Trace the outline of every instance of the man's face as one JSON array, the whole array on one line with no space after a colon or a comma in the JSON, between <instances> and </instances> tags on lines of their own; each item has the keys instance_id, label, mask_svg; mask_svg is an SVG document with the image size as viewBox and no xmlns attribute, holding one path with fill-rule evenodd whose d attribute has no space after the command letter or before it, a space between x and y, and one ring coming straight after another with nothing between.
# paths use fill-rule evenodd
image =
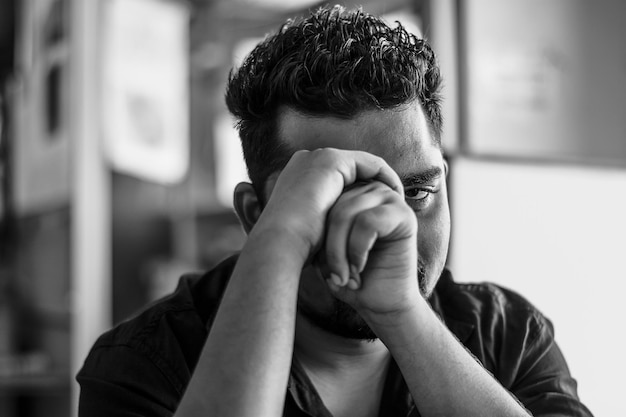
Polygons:
<instances>
[{"instance_id":1,"label":"man's face","mask_svg":"<svg viewBox=\"0 0 626 417\"><path fill-rule=\"evenodd\" d=\"M414 102L392 110L374 110L361 113L350 119L306 116L287 108L279 114L278 137L294 150L306 149L311 150L326 147L342 149L367 151L384 159L399 176L405 187L405 201L412 207L418 221L418 244L419 286L423 296L429 297L443 269L447 255L450 230L450 219L445 178L446 168L441 151L431 134L419 102ZM355 311L331 295L324 280L311 266L304 269L301 281L298 304L300 313L315 324L331 332L354 338L371 338L375 336ZM270 193L273 186L273 179L269 179L266 190Z\"/></svg>"}]
</instances>

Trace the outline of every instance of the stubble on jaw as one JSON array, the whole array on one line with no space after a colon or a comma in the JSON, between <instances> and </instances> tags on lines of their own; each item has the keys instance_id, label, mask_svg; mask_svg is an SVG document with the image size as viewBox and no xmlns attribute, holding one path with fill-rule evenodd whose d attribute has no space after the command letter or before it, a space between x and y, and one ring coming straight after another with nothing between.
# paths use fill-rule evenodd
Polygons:
<instances>
[{"instance_id":1,"label":"stubble on jaw","mask_svg":"<svg viewBox=\"0 0 626 417\"><path fill-rule=\"evenodd\" d=\"M358 314L356 310L346 303L334 297L330 313L321 312L316 310L309 305L298 300L298 311L301 316L311 324L332 334L350 339L354 339L370 341L374 341L379 339L362 317ZM422 262L418 261L418 285L421 295L428 300L432 292L426 280L425 268ZM324 279L318 267L314 267L320 280Z\"/></svg>"}]
</instances>

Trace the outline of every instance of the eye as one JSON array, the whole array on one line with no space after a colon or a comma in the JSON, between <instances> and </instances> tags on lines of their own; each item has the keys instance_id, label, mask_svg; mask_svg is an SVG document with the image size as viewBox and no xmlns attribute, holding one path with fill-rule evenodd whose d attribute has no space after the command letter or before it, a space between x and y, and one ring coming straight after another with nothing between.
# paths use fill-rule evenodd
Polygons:
<instances>
[{"instance_id":1,"label":"eye","mask_svg":"<svg viewBox=\"0 0 626 417\"><path fill-rule=\"evenodd\" d=\"M404 191L406 200L421 201L427 199L433 192L433 190L417 187L407 187Z\"/></svg>"},{"instance_id":2,"label":"eye","mask_svg":"<svg viewBox=\"0 0 626 417\"><path fill-rule=\"evenodd\" d=\"M414 211L419 212L426 210L430 207L434 196L439 190L421 185L412 186L406 187L404 191L405 195L405 201Z\"/></svg>"}]
</instances>

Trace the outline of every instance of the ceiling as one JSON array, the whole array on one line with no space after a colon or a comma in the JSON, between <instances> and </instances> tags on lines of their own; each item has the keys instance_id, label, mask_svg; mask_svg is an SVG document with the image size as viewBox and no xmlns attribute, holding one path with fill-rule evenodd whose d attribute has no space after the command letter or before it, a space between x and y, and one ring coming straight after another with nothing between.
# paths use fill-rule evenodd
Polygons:
<instances>
[{"instance_id":1,"label":"ceiling","mask_svg":"<svg viewBox=\"0 0 626 417\"><path fill-rule=\"evenodd\" d=\"M4 81L6 77L10 75L13 69L15 49L15 37L17 14L17 8L18 0L0 0L0 84ZM287 12L291 10L305 9L321 2L318 0L232 0L228 1L220 0L187 0L197 10L202 10L220 3L231 3L234 7L236 4L240 11L245 10L273 12Z\"/></svg>"},{"instance_id":2,"label":"ceiling","mask_svg":"<svg viewBox=\"0 0 626 417\"><path fill-rule=\"evenodd\" d=\"M289 16L294 12L314 8L327 2L320 0L180 0L189 3L198 15L211 14L213 21L222 22L229 19L259 23L265 21L283 20L285 16ZM14 65L16 21L18 14L18 0L0 0L0 84L11 74ZM415 0L363 0L359 1L345 0L337 2L349 7L353 7L361 5L370 12L377 13L384 13L408 4L419 5L423 1ZM231 26L233 21L221 24Z\"/></svg>"}]
</instances>

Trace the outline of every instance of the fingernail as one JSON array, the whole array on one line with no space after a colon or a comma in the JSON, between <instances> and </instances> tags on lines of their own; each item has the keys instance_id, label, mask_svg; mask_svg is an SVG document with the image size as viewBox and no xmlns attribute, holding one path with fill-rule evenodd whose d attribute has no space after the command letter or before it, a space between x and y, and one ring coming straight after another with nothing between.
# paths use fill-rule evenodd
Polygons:
<instances>
[{"instance_id":1,"label":"fingernail","mask_svg":"<svg viewBox=\"0 0 626 417\"><path fill-rule=\"evenodd\" d=\"M333 273L331 273L330 276L331 279L334 284L338 286L342 286L342 282L341 278L337 275Z\"/></svg>"},{"instance_id":2,"label":"fingernail","mask_svg":"<svg viewBox=\"0 0 626 417\"><path fill-rule=\"evenodd\" d=\"M348 282L347 287L352 290L356 290L359 288L359 284L356 280L351 278Z\"/></svg>"},{"instance_id":3,"label":"fingernail","mask_svg":"<svg viewBox=\"0 0 626 417\"><path fill-rule=\"evenodd\" d=\"M359 288L361 283L360 272L355 265L351 265L350 268L350 274L351 274L350 278L355 282L356 288L353 289Z\"/></svg>"}]
</instances>

